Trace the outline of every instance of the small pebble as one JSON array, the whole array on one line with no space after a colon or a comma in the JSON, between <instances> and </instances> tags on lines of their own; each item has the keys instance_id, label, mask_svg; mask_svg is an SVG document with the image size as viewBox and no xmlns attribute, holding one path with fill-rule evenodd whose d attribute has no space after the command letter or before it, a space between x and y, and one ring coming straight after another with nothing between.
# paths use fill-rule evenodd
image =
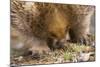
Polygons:
<instances>
[{"instance_id":1,"label":"small pebble","mask_svg":"<svg viewBox=\"0 0 100 67\"><path fill-rule=\"evenodd\" d=\"M23 59L23 56L20 56L18 57L14 59L20 61Z\"/></svg>"}]
</instances>

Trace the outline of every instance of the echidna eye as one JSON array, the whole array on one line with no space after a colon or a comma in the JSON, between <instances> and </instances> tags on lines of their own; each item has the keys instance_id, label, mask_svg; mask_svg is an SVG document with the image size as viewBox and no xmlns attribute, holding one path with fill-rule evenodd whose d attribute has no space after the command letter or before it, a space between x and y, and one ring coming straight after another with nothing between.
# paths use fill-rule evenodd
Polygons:
<instances>
[{"instance_id":1,"label":"echidna eye","mask_svg":"<svg viewBox=\"0 0 100 67\"><path fill-rule=\"evenodd\" d=\"M56 38L58 37L54 34L52 33L51 33L51 37Z\"/></svg>"}]
</instances>

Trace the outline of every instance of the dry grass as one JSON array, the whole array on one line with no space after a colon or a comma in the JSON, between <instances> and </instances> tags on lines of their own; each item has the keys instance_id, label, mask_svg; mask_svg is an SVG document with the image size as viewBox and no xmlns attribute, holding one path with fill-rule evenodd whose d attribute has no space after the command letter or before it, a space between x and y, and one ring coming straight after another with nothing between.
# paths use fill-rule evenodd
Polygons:
<instances>
[{"instance_id":1,"label":"dry grass","mask_svg":"<svg viewBox=\"0 0 100 67\"><path fill-rule=\"evenodd\" d=\"M65 49L56 50L51 52L48 54L44 55L40 58L37 59L33 58L31 57L33 56L24 56L26 57L20 55L19 51L13 50L11 52L11 64L24 65L29 65L34 64L32 65L41 64L47 64L62 63L67 63L78 62L82 62L95 61L95 47L94 47L90 45L85 45L73 43L67 43Z\"/></svg>"}]
</instances>

